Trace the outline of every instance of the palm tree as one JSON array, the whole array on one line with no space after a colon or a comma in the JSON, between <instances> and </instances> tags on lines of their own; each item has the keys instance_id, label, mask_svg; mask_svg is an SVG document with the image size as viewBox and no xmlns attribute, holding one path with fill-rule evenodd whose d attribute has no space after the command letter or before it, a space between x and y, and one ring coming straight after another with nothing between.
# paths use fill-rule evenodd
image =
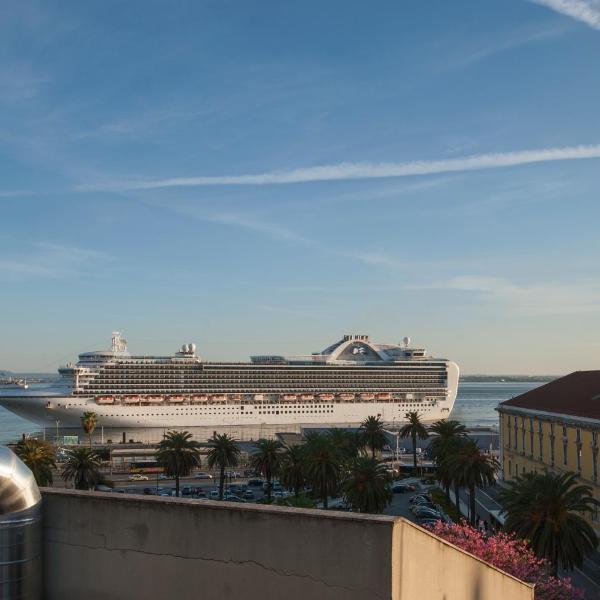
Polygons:
<instances>
[{"instance_id":1,"label":"palm tree","mask_svg":"<svg viewBox=\"0 0 600 600\"><path fill-rule=\"evenodd\" d=\"M476 522L476 487L480 487L494 483L496 472L498 468L498 462L492 457L482 453L474 441L469 440L461 445L456 453L450 455L442 461L443 467L457 487L466 487L469 491L469 513L471 526L475 526Z\"/></svg>"},{"instance_id":2,"label":"palm tree","mask_svg":"<svg viewBox=\"0 0 600 600\"><path fill-rule=\"evenodd\" d=\"M460 421L443 419L435 422L430 428L431 433L437 434L432 440L429 446L432 458L438 467L437 472L437 478L440 483L444 487L447 499L450 500L450 486L452 482L446 469L442 468L442 463L445 457L458 451L461 443L466 437L466 427Z\"/></svg>"},{"instance_id":3,"label":"palm tree","mask_svg":"<svg viewBox=\"0 0 600 600\"><path fill-rule=\"evenodd\" d=\"M387 443L387 441L383 425L379 417L370 416L361 423L360 428L366 446L368 446L371 450L372 458L375 458L375 452L378 450L382 450Z\"/></svg>"},{"instance_id":4,"label":"palm tree","mask_svg":"<svg viewBox=\"0 0 600 600\"><path fill-rule=\"evenodd\" d=\"M277 440L264 439L260 439L255 443L256 452L250 457L252 468L263 475L267 481L267 500L271 501L272 485L272 479L279 471L282 450L284 447L282 443Z\"/></svg>"},{"instance_id":5,"label":"palm tree","mask_svg":"<svg viewBox=\"0 0 600 600\"><path fill-rule=\"evenodd\" d=\"M527 540L538 556L549 560L556 576L559 564L562 568L571 570L575 566L581 566L585 555L594 551L598 543L598 538L594 530L584 518L584 513L590 513L600 504L594 499L591 486L578 484L577 474L571 473L557 474L550 472L537 474L531 473L519 475L513 480L506 483L508 487L500 492L499 498L507 514L504 528Z\"/></svg>"},{"instance_id":6,"label":"palm tree","mask_svg":"<svg viewBox=\"0 0 600 600\"><path fill-rule=\"evenodd\" d=\"M19 440L15 448L15 453L25 464L32 472L38 485L45 486L52 485L53 481L52 469L56 467L54 451L51 445L44 441L33 438Z\"/></svg>"},{"instance_id":7,"label":"palm tree","mask_svg":"<svg viewBox=\"0 0 600 600\"><path fill-rule=\"evenodd\" d=\"M168 431L162 440L157 444L156 459L158 464L164 467L166 474L175 478L176 488L176 496L179 497L180 481L180 477L189 475L193 468L200 466L201 462L200 453L200 444L192 439L192 434L186 431Z\"/></svg>"},{"instance_id":8,"label":"palm tree","mask_svg":"<svg viewBox=\"0 0 600 600\"><path fill-rule=\"evenodd\" d=\"M326 434L329 438L332 445L338 452L340 460L340 468L343 474L348 474L354 461L359 455L365 444L363 434L361 430L354 432L338 428L330 428Z\"/></svg>"},{"instance_id":9,"label":"palm tree","mask_svg":"<svg viewBox=\"0 0 600 600\"><path fill-rule=\"evenodd\" d=\"M91 449L82 447L78 447L66 451L66 459L63 465L62 472L62 477L66 482L73 481L76 489L87 490L91 490L100 481L102 477L99 471L101 465L101 461L97 454Z\"/></svg>"},{"instance_id":10,"label":"palm tree","mask_svg":"<svg viewBox=\"0 0 600 600\"><path fill-rule=\"evenodd\" d=\"M98 421L96 413L92 412L84 412L81 418L82 426L84 430L88 435L89 439L90 450L92 447L92 435L94 431Z\"/></svg>"},{"instance_id":11,"label":"palm tree","mask_svg":"<svg viewBox=\"0 0 600 600\"><path fill-rule=\"evenodd\" d=\"M216 431L208 442L209 450L207 456L209 468L213 469L216 465L220 468L219 500L223 500L225 467L237 467L240 454L240 449L235 439L226 434L217 434Z\"/></svg>"},{"instance_id":12,"label":"palm tree","mask_svg":"<svg viewBox=\"0 0 600 600\"><path fill-rule=\"evenodd\" d=\"M425 439L428 437L428 433L425 427L421 422L419 414L415 411L410 411L405 416L409 422L405 425L404 425L400 432L400 436L403 438L412 437L413 456L414 474L416 474L417 468L417 437L420 439Z\"/></svg>"},{"instance_id":13,"label":"palm tree","mask_svg":"<svg viewBox=\"0 0 600 600\"><path fill-rule=\"evenodd\" d=\"M384 465L372 458L366 457L359 457L354 462L350 476L344 485L344 496L347 503L362 513L382 513L392 500L391 479L389 475L385 470Z\"/></svg>"},{"instance_id":14,"label":"palm tree","mask_svg":"<svg viewBox=\"0 0 600 600\"><path fill-rule=\"evenodd\" d=\"M281 481L286 488L293 489L295 498L298 498L302 489L306 483L305 460L305 449L303 445L296 445L286 447L282 455L280 463L280 477Z\"/></svg>"},{"instance_id":15,"label":"palm tree","mask_svg":"<svg viewBox=\"0 0 600 600\"><path fill-rule=\"evenodd\" d=\"M340 482L343 459L338 448L336 448L332 442L331 437L325 434L313 434L307 437L306 446L306 472L307 478L319 495L323 502L323 508L328 509L328 496L333 494L337 491Z\"/></svg>"}]
</instances>

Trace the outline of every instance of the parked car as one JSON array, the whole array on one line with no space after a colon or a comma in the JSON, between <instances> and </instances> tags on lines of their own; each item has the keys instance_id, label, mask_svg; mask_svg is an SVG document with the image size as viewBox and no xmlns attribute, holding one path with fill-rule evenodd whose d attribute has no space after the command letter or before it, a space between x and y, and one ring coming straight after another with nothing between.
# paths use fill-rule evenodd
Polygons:
<instances>
[{"instance_id":1,"label":"parked car","mask_svg":"<svg viewBox=\"0 0 600 600\"><path fill-rule=\"evenodd\" d=\"M265 482L261 479L250 479L248 482L248 486L251 487L263 487L263 486Z\"/></svg>"},{"instance_id":2,"label":"parked car","mask_svg":"<svg viewBox=\"0 0 600 600\"><path fill-rule=\"evenodd\" d=\"M218 499L219 497L219 491L217 490L211 490L210 493L210 498L213 499Z\"/></svg>"},{"instance_id":3,"label":"parked car","mask_svg":"<svg viewBox=\"0 0 600 600\"><path fill-rule=\"evenodd\" d=\"M158 480L165 480L169 479L169 476L167 474L163 473L161 473L158 478L160 479Z\"/></svg>"},{"instance_id":4,"label":"parked car","mask_svg":"<svg viewBox=\"0 0 600 600\"><path fill-rule=\"evenodd\" d=\"M244 499L234 495L229 496L231 497L225 498L225 499L230 502L245 503L246 503L246 499L245 501Z\"/></svg>"},{"instance_id":5,"label":"parked car","mask_svg":"<svg viewBox=\"0 0 600 600\"><path fill-rule=\"evenodd\" d=\"M237 471L226 471L225 474L225 476L231 479L236 479L241 477L241 474Z\"/></svg>"},{"instance_id":6,"label":"parked car","mask_svg":"<svg viewBox=\"0 0 600 600\"><path fill-rule=\"evenodd\" d=\"M260 473L250 469L246 469L245 471L244 469L244 477L255 477L260 476Z\"/></svg>"},{"instance_id":7,"label":"parked car","mask_svg":"<svg viewBox=\"0 0 600 600\"><path fill-rule=\"evenodd\" d=\"M415 491L415 490L414 486L408 484L401 483L393 485L392 490L393 493L404 493L408 492Z\"/></svg>"},{"instance_id":8,"label":"parked car","mask_svg":"<svg viewBox=\"0 0 600 600\"><path fill-rule=\"evenodd\" d=\"M433 508L425 507L417 507L412 510L413 514L418 518L422 517L441 518L442 516L440 512Z\"/></svg>"},{"instance_id":9,"label":"parked car","mask_svg":"<svg viewBox=\"0 0 600 600\"><path fill-rule=\"evenodd\" d=\"M201 479L213 479L213 477L211 474L204 472L197 472L195 475L196 478Z\"/></svg>"},{"instance_id":10,"label":"parked car","mask_svg":"<svg viewBox=\"0 0 600 600\"><path fill-rule=\"evenodd\" d=\"M411 497L409 500L409 503L412 504L424 501L428 501L431 502L431 497L426 493L421 493Z\"/></svg>"},{"instance_id":11,"label":"parked car","mask_svg":"<svg viewBox=\"0 0 600 600\"><path fill-rule=\"evenodd\" d=\"M249 489L243 493L243 498L247 500L253 500L255 499L255 495L253 491Z\"/></svg>"},{"instance_id":12,"label":"parked car","mask_svg":"<svg viewBox=\"0 0 600 600\"><path fill-rule=\"evenodd\" d=\"M129 476L129 480L132 481L148 481L149 477L145 475L137 473Z\"/></svg>"},{"instance_id":13,"label":"parked car","mask_svg":"<svg viewBox=\"0 0 600 600\"><path fill-rule=\"evenodd\" d=\"M190 486L186 486L181 489L181 495L184 496L191 496L193 492L192 493L192 489Z\"/></svg>"}]
</instances>

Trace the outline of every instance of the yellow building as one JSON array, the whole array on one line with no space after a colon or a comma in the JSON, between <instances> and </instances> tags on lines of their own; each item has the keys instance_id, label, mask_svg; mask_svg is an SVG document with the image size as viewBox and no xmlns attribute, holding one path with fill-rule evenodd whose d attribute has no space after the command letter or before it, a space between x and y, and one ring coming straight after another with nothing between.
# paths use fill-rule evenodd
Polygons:
<instances>
[{"instance_id":1,"label":"yellow building","mask_svg":"<svg viewBox=\"0 0 600 600\"><path fill-rule=\"evenodd\" d=\"M600 371L578 371L499 404L501 463L503 480L511 480L517 473L541 472L547 469L558 473L569 472L577 473L582 483L592 486L595 498L600 501L600 486L598 474L598 456L600 432ZM600 529L598 510L590 517L594 528Z\"/></svg>"}]
</instances>

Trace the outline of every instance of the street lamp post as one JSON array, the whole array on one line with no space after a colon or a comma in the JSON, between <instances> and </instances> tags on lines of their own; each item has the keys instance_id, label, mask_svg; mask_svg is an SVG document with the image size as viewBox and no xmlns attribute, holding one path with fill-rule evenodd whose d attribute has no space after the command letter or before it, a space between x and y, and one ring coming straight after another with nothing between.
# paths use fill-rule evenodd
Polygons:
<instances>
[{"instance_id":1,"label":"street lamp post","mask_svg":"<svg viewBox=\"0 0 600 600\"><path fill-rule=\"evenodd\" d=\"M55 445L58 445L59 433L59 428L60 420L58 419L56 419L56 432Z\"/></svg>"}]
</instances>

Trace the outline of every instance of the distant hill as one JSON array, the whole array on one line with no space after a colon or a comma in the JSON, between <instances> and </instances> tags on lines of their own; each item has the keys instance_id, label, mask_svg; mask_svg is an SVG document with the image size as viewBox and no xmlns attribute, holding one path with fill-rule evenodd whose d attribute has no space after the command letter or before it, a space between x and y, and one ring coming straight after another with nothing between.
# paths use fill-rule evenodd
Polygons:
<instances>
[{"instance_id":1,"label":"distant hill","mask_svg":"<svg viewBox=\"0 0 600 600\"><path fill-rule=\"evenodd\" d=\"M488 375L478 374L476 375L463 375L460 379L465 382L546 382L553 381L559 377L555 375Z\"/></svg>"}]
</instances>

